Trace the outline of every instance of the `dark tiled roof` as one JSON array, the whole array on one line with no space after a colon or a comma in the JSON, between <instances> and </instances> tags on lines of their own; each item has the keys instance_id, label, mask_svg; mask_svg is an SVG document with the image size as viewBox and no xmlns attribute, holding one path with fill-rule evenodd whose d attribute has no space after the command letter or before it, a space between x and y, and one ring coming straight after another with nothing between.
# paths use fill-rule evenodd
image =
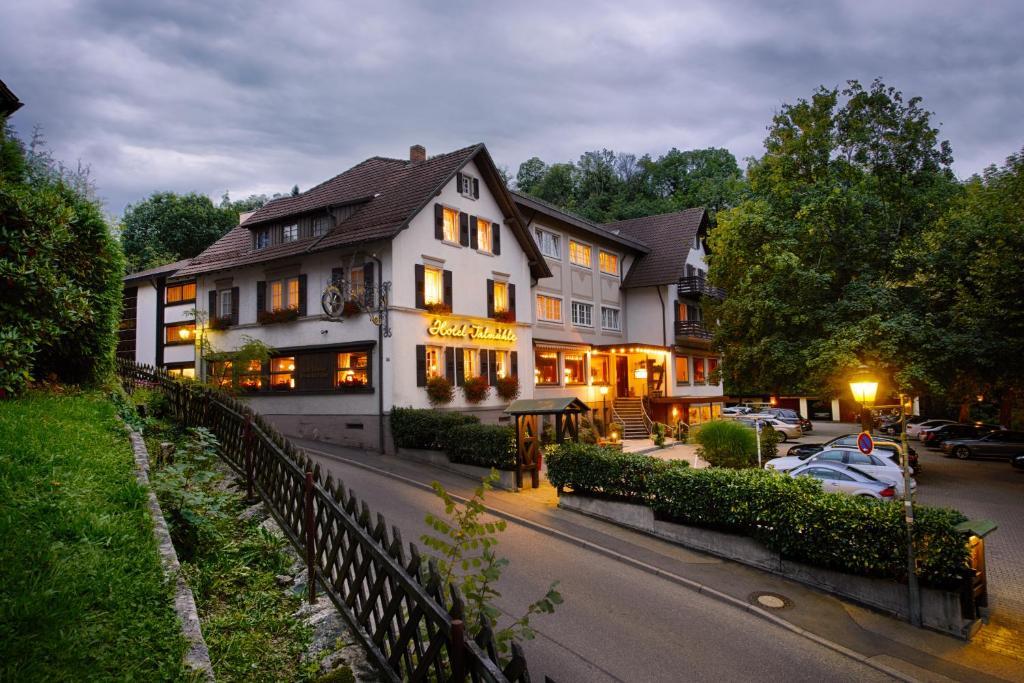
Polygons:
<instances>
[{"instance_id":1,"label":"dark tiled roof","mask_svg":"<svg viewBox=\"0 0 1024 683\"><path fill-rule=\"evenodd\" d=\"M8 116L23 106L23 104L11 90L6 85L1 79L0 81L0 116Z\"/></svg>"},{"instance_id":2,"label":"dark tiled roof","mask_svg":"<svg viewBox=\"0 0 1024 683\"><path fill-rule=\"evenodd\" d=\"M623 287L636 287L668 284L676 281L684 275L686 261L695 236L706 231L706 211L702 208L692 208L677 212L615 222L604 225L606 229L619 232L649 246L650 252L638 259L633 265L623 281Z\"/></svg>"},{"instance_id":3,"label":"dark tiled roof","mask_svg":"<svg viewBox=\"0 0 1024 683\"><path fill-rule=\"evenodd\" d=\"M298 254L392 238L435 197L438 191L470 160L476 159L484 176L494 183L501 183L485 147L479 144L420 161L411 161L374 157L297 196L278 199L264 206L198 256L180 274L195 274L266 262ZM360 204L350 216L325 235L307 238L258 250L253 248L250 228L254 226L301 214L347 204ZM535 278L549 276L549 271L533 240L529 236L510 197L502 198L503 190L495 192L499 203L511 218L511 227L528 255Z\"/></svg>"},{"instance_id":4,"label":"dark tiled roof","mask_svg":"<svg viewBox=\"0 0 1024 683\"><path fill-rule=\"evenodd\" d=\"M124 278L125 283L160 276L170 276L190 263L192 259L185 259L179 261L128 274Z\"/></svg>"},{"instance_id":5,"label":"dark tiled roof","mask_svg":"<svg viewBox=\"0 0 1024 683\"><path fill-rule=\"evenodd\" d=\"M552 216L557 219L595 235L623 245L645 254L648 250L647 246L627 236L614 233L606 227L536 197L516 191L510 191L511 195L520 206Z\"/></svg>"}]
</instances>

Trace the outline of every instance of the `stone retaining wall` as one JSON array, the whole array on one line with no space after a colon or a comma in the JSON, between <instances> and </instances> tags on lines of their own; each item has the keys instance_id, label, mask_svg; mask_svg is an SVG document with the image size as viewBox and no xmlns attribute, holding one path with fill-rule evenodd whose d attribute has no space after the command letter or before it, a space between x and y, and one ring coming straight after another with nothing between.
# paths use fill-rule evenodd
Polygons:
<instances>
[{"instance_id":1,"label":"stone retaining wall","mask_svg":"<svg viewBox=\"0 0 1024 683\"><path fill-rule=\"evenodd\" d=\"M478 483L492 472L489 468L451 462L443 451L419 449L396 448L396 457L430 465L472 479ZM517 492L515 472L504 470L497 470L499 478L494 487L510 491Z\"/></svg>"}]
</instances>

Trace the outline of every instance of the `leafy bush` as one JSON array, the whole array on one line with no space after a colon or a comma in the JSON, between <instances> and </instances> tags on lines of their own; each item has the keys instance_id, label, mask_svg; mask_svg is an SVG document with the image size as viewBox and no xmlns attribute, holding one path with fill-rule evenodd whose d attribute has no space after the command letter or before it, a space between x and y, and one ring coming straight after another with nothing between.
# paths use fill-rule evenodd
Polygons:
<instances>
[{"instance_id":1,"label":"leafy bush","mask_svg":"<svg viewBox=\"0 0 1024 683\"><path fill-rule=\"evenodd\" d=\"M518 377L510 375L498 378L495 385L495 389L498 396L502 399L510 402L515 400L520 394L520 385Z\"/></svg>"},{"instance_id":2,"label":"leafy bush","mask_svg":"<svg viewBox=\"0 0 1024 683\"><path fill-rule=\"evenodd\" d=\"M553 485L576 493L650 505L660 519L750 536L788 559L858 575L905 580L905 530L901 505L823 492L818 481L757 469L733 470L717 468L694 470L683 467L669 467L659 459L575 444L565 444L547 457L548 477ZM966 517L953 510L916 506L915 538L919 578L928 586L957 589L968 572L968 554L964 537L953 528Z\"/></svg>"},{"instance_id":3,"label":"leafy bush","mask_svg":"<svg viewBox=\"0 0 1024 683\"><path fill-rule=\"evenodd\" d=\"M454 401L454 389L450 381L446 378L442 376L436 376L427 380L426 389L429 403L433 406L445 405Z\"/></svg>"},{"instance_id":4,"label":"leafy bush","mask_svg":"<svg viewBox=\"0 0 1024 683\"><path fill-rule=\"evenodd\" d=\"M666 461L634 453L624 453L617 449L581 443L566 442L554 448L546 455L549 482L560 489L570 486L574 492L612 499L642 502L648 502L651 492L651 484L659 473L672 469L685 469L689 467L687 461Z\"/></svg>"},{"instance_id":5,"label":"leafy bush","mask_svg":"<svg viewBox=\"0 0 1024 683\"><path fill-rule=\"evenodd\" d=\"M655 445L660 448L664 448L666 440L666 434L669 428L665 424L658 422L654 422L652 428L652 440Z\"/></svg>"},{"instance_id":6,"label":"leafy bush","mask_svg":"<svg viewBox=\"0 0 1024 683\"><path fill-rule=\"evenodd\" d=\"M778 445L781 440L779 433L771 425L765 424L762 427L760 437L761 457L764 462L778 456Z\"/></svg>"},{"instance_id":7,"label":"leafy bush","mask_svg":"<svg viewBox=\"0 0 1024 683\"><path fill-rule=\"evenodd\" d=\"M693 441L701 446L697 453L711 465L717 467L738 468L749 467L757 463L757 446L755 432L739 423L726 420L715 420L699 426L693 431Z\"/></svg>"},{"instance_id":8,"label":"leafy bush","mask_svg":"<svg viewBox=\"0 0 1024 683\"><path fill-rule=\"evenodd\" d=\"M450 428L444 436L444 450L451 462L505 470L514 470L516 466L516 448L514 430L508 426L476 424L463 424Z\"/></svg>"},{"instance_id":9,"label":"leafy bush","mask_svg":"<svg viewBox=\"0 0 1024 683\"><path fill-rule=\"evenodd\" d=\"M485 400L489 391L489 387L487 378L482 376L466 377L462 385L462 391L467 402L471 404L476 404Z\"/></svg>"},{"instance_id":10,"label":"leafy bush","mask_svg":"<svg viewBox=\"0 0 1024 683\"><path fill-rule=\"evenodd\" d=\"M480 423L476 416L461 413L428 409L416 409L409 407L393 407L390 416L391 429L394 441L397 447L439 450L444 450L449 432L454 428L463 425Z\"/></svg>"}]
</instances>

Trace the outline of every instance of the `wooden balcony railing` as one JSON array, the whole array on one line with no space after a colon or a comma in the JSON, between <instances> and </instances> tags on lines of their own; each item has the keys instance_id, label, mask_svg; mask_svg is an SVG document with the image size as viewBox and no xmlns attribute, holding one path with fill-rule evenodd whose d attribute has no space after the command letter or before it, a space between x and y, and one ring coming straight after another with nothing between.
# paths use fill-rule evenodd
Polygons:
<instances>
[{"instance_id":1,"label":"wooden balcony railing","mask_svg":"<svg viewBox=\"0 0 1024 683\"><path fill-rule=\"evenodd\" d=\"M725 298L726 294L724 289L710 285L706 277L695 276L684 276L679 279L677 286L677 292L680 297L707 297L720 300Z\"/></svg>"}]
</instances>

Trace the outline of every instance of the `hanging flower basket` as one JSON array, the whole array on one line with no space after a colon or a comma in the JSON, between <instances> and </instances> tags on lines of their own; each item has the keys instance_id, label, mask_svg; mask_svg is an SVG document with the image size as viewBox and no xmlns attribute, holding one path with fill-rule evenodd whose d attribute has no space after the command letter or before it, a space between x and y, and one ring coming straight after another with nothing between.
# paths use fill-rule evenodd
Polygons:
<instances>
[{"instance_id":1,"label":"hanging flower basket","mask_svg":"<svg viewBox=\"0 0 1024 683\"><path fill-rule=\"evenodd\" d=\"M345 302L342 309L342 315L347 318L355 316L362 312L362 308L358 301L351 299Z\"/></svg>"}]
</instances>

